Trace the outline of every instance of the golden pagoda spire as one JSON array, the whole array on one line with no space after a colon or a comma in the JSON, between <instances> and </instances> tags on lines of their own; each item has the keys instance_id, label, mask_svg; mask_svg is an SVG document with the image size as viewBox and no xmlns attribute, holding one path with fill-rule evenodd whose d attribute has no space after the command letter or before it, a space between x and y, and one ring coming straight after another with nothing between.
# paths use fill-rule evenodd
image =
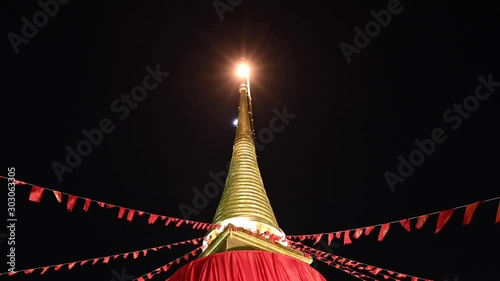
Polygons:
<instances>
[{"instance_id":1,"label":"golden pagoda spire","mask_svg":"<svg viewBox=\"0 0 500 281\"><path fill-rule=\"evenodd\" d=\"M216 212L213 224L218 224L226 220L233 218L243 218L265 224L273 227L279 229L277 222L263 184L257 161L251 126L252 121L250 116L248 88L246 84L241 84L239 87L240 96L238 120L232 156L229 170L222 197Z\"/></svg>"},{"instance_id":2,"label":"golden pagoda spire","mask_svg":"<svg viewBox=\"0 0 500 281\"><path fill-rule=\"evenodd\" d=\"M229 170L221 200L215 214L213 225L220 225L219 229L210 231L207 236L207 246L201 256L206 256L218 252L239 249L257 249L276 252L291 256L308 263L312 262L312 258L307 258L301 253L288 247L285 233L279 227L265 189L258 165L254 140L253 121L251 107L251 96L249 78L249 69L245 65L246 69L240 74L246 78L246 83L239 85L239 108L237 126ZM233 232L228 225L258 233L265 233L282 238L279 245L248 235L243 232Z\"/></svg>"}]
</instances>

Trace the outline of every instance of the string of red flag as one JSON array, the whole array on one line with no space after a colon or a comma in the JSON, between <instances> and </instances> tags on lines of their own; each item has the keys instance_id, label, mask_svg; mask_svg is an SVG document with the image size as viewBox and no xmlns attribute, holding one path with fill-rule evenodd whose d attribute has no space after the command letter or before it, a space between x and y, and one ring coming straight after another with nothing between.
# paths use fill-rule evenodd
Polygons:
<instances>
[{"instance_id":1,"label":"string of red flag","mask_svg":"<svg viewBox=\"0 0 500 281\"><path fill-rule=\"evenodd\" d=\"M361 280L366 281L373 280L377 281L381 280L370 276L368 276L352 267L344 266L340 263L333 262L325 258L324 258L317 256L316 257L317 260L321 261L329 266L335 267L335 268L340 270L348 274ZM391 276L386 275L382 275L384 279L391 279L396 281L400 281L402 279L395 278Z\"/></svg>"},{"instance_id":2,"label":"string of red flag","mask_svg":"<svg viewBox=\"0 0 500 281\"><path fill-rule=\"evenodd\" d=\"M135 279L132 281L141 281L150 280L156 275L167 272L171 267L172 265L176 264L180 264L180 262L184 259L185 261L189 260L190 257L194 257L198 251L202 249L202 246L199 247L191 251L160 267L154 270Z\"/></svg>"},{"instance_id":3,"label":"string of red flag","mask_svg":"<svg viewBox=\"0 0 500 281\"><path fill-rule=\"evenodd\" d=\"M187 220L179 218L155 214L130 208L124 207L71 194L48 188L32 184L24 181L15 180L12 182L16 185L27 186L31 186L31 191L28 199L33 202L39 203L45 190L52 191L56 199L59 203L63 203L63 195L67 198L66 205L68 212L72 211L77 201L77 200L84 201L83 210L87 212L92 202L103 208L110 209L118 209L118 218L121 219L126 215L126 219L131 222L136 214L138 216L149 215L148 222L150 224L154 224L160 217L160 220L165 221L165 227L171 224L178 227L184 224L192 225L192 229L207 230L211 230L219 227L210 223ZM7 178L0 176L0 178Z\"/></svg>"},{"instance_id":4,"label":"string of red flag","mask_svg":"<svg viewBox=\"0 0 500 281\"><path fill-rule=\"evenodd\" d=\"M352 272L346 272L352 275L351 273L356 272L363 276L358 277L367 277L372 279L377 280L358 271L359 270L365 270L374 275L375 276L379 275L385 279L392 279L398 281L406 279L408 280L415 281L421 280L424 281L434 281L432 280L414 276L383 268L371 265L357 261L349 259L330 253L319 250L305 245L299 242L290 241L293 247L306 253L310 254L329 265L335 264L335 267L340 269L340 266L348 267ZM325 259L330 258L331 260Z\"/></svg>"},{"instance_id":5,"label":"string of red flag","mask_svg":"<svg viewBox=\"0 0 500 281\"><path fill-rule=\"evenodd\" d=\"M292 248L310 255L314 256L314 258L320 261L321 261L329 266L332 266L354 277L364 281L368 281L373 280L378 281L378 280L372 277L368 276L357 270L347 266L335 261L331 261L324 257L319 254L298 247L293 244L293 241L291 241L291 246ZM298 245L299 244L303 245L299 241Z\"/></svg>"},{"instance_id":6,"label":"string of red flag","mask_svg":"<svg viewBox=\"0 0 500 281\"><path fill-rule=\"evenodd\" d=\"M336 264L332 264L332 262L327 260L326 258L321 258L323 257L316 256L315 258L320 261L321 261L329 266L332 266L352 276L364 281L368 281L373 280L378 281L378 280L372 277L366 275L356 270L342 265L337 263Z\"/></svg>"},{"instance_id":7,"label":"string of red flag","mask_svg":"<svg viewBox=\"0 0 500 281\"><path fill-rule=\"evenodd\" d=\"M363 233L367 237L376 227L380 227L377 239L379 242L382 241L388 232L392 224L400 224L407 232L411 232L411 222L416 220L414 227L419 230L426 222L430 216L438 215L435 234L439 233L448 222L453 214L455 210L465 208L463 223L464 226L470 223L476 210L479 205L492 201L499 200L499 197L478 201L473 203L423 215L413 217L389 222L385 223L345 230L323 233L295 235L287 235L286 238L291 239L299 239L300 241L309 240L315 240L314 245L318 243L326 235L329 246L333 239L342 239L343 234L343 245L352 244L351 233L353 238L358 239ZM500 223L500 202L499 202L496 215L495 223Z\"/></svg>"},{"instance_id":8,"label":"string of red flag","mask_svg":"<svg viewBox=\"0 0 500 281\"><path fill-rule=\"evenodd\" d=\"M157 251L166 248L170 249L174 246L182 245L187 244L197 245L201 243L200 241L205 237L196 238L187 240L173 243L165 245L154 247L138 250L111 255L98 257L82 260L63 263L32 268L14 271L11 271L0 273L0 275L6 275L11 276L24 271L25 274L30 274L40 269L40 275L44 274L48 270L52 268L56 271L60 270L63 266L67 266L67 270L71 270L74 266L79 265L81 266L87 263L91 262L91 265L95 265L99 261L101 261L101 264L106 264L112 259L117 259L118 257L122 257L125 259L129 256L133 256L133 259L137 259L142 252L145 257L148 251Z\"/></svg>"},{"instance_id":9,"label":"string of red flag","mask_svg":"<svg viewBox=\"0 0 500 281\"><path fill-rule=\"evenodd\" d=\"M397 278L412 278L411 281L416 281L420 280L425 281L433 281L430 279L425 279L406 274L400 273L395 271L382 268L348 259L309 247L299 242L288 240L291 247L310 255L315 256L315 258L325 263L330 266L334 266L338 269L343 271L361 280L367 281L372 280L378 280L359 271L360 270L367 270L371 274L376 275L378 274L385 279L393 279L397 281L401 281L402 280ZM230 231L243 231L254 236L269 240L269 242L277 244L282 240L279 237L267 236L266 233L259 233L239 227L230 227ZM325 257L330 257L332 260L326 260ZM381 273L379 273L386 270L387 274ZM296 246L300 244L300 247ZM356 265L359 267L354 267Z\"/></svg>"},{"instance_id":10,"label":"string of red flag","mask_svg":"<svg viewBox=\"0 0 500 281\"><path fill-rule=\"evenodd\" d=\"M255 232L249 229L247 229L240 227L236 227L233 226L229 227L230 231L242 231L260 238L265 239L272 243L282 245L279 243L283 240L281 238L273 235L269 235L266 233L261 233ZM337 268L355 277L364 281L370 281L362 278L369 278L369 279L377 281L377 280L371 277L365 275L355 270L356 269L349 268L343 265L341 265ZM287 241L290 242L292 248L293 248L302 252L303 249L301 249L296 247L295 248L293 243L303 245L299 242L295 242L290 240ZM312 255L312 253L304 251L306 255L308 254ZM317 259L323 259L322 257L318 257Z\"/></svg>"}]
</instances>

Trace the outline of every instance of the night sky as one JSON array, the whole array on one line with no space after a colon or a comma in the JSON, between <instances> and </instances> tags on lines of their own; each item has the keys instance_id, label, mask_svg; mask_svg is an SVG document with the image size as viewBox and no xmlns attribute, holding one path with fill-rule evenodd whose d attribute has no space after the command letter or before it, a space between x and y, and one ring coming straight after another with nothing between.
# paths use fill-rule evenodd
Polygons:
<instances>
[{"instance_id":1,"label":"night sky","mask_svg":"<svg viewBox=\"0 0 500 281\"><path fill-rule=\"evenodd\" d=\"M0 175L7 176L7 167L15 167L16 179L103 202L158 214L211 223L222 192L202 205L193 203L195 193L214 180L209 174L222 174L231 156L238 102L236 66L244 56L252 69L251 84L258 159L262 178L280 227L289 235L329 232L378 224L447 209L499 196L498 163L499 158L500 92L500 12L494 1L443 2L415 1L308 1L134 1L94 2L61 0L44 22L43 13L38 13L36 31L23 25L33 24L33 15L44 10L36 1L15 1L2 9L3 49L3 80L0 101L1 134ZM28 200L30 187L16 187L16 270L122 253L204 236L206 231L147 223L147 217L135 217L132 222L117 218L117 209L104 209L92 204L88 212L82 211L83 201L79 200L71 213L47 190L39 205ZM457 210L441 232L435 235L437 216L431 216L422 229L408 232L394 223L382 242L377 242L378 229L348 245L317 249L388 269L438 281L498 280L500 224L494 224L498 200L479 205L470 226L462 226L464 209ZM192 245L150 253L145 257L112 260L107 264L87 265L10 278L14 280L132 280L114 275L140 276L194 249ZM76 150L85 133L107 130L86 156L58 178L53 165L66 165L67 147ZM431 142L435 145L413 170L401 176L397 166L419 147L414 141ZM326 264L312 264L329 280L359 280ZM149 88L141 101L126 103L122 98L144 84ZM1 272L7 271L7 239L1 236ZM164 280L178 267L152 280ZM370 23L378 16L382 25ZM385 178L390 172L392 185ZM7 210L7 191L3 200Z\"/></svg>"}]
</instances>

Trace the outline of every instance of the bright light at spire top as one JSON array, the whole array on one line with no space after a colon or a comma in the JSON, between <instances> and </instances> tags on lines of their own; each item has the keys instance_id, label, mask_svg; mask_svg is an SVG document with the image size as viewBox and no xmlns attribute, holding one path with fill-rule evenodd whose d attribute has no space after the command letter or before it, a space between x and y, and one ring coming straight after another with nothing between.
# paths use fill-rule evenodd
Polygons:
<instances>
[{"instance_id":1,"label":"bright light at spire top","mask_svg":"<svg viewBox=\"0 0 500 281\"><path fill-rule=\"evenodd\" d=\"M248 65L244 64L242 64L238 67L237 72L238 76L243 77L247 77L249 74L250 69L249 69Z\"/></svg>"}]
</instances>

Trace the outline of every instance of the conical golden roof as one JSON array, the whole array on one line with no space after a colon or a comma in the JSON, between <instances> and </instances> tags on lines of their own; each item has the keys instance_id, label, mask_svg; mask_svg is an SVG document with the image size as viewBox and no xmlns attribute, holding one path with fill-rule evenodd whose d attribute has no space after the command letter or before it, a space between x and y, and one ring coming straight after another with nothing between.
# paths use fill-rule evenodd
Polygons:
<instances>
[{"instance_id":1,"label":"conical golden roof","mask_svg":"<svg viewBox=\"0 0 500 281\"><path fill-rule=\"evenodd\" d=\"M208 232L203 247L200 257L204 257L217 253L238 250L256 250L273 252L289 256L309 264L313 261L311 257L289 246L285 234L279 227L266 192L259 169L255 150L251 107L251 95L247 86L249 82L247 77L247 84L240 85L239 89L240 95L238 120L231 161L222 197L216 212L213 224L220 226ZM251 233L264 234L264 238L245 233L242 229Z\"/></svg>"},{"instance_id":2,"label":"conical golden roof","mask_svg":"<svg viewBox=\"0 0 500 281\"><path fill-rule=\"evenodd\" d=\"M251 98L248 93L248 88L246 84L242 84L239 88L240 95L238 120L231 161L229 170L222 197L216 212L214 219L213 224L218 224L230 219L241 218L264 224L280 230L265 189L258 165L253 137L251 113L249 109L249 103Z\"/></svg>"}]
</instances>

